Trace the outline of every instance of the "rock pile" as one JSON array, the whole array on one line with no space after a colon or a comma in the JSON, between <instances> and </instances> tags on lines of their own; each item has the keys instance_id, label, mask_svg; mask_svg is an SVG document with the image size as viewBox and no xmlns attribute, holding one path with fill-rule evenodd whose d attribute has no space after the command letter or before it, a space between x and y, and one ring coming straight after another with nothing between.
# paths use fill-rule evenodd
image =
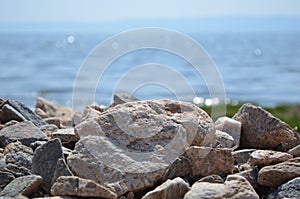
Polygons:
<instances>
[{"instance_id":1,"label":"rock pile","mask_svg":"<svg viewBox=\"0 0 300 199\"><path fill-rule=\"evenodd\" d=\"M245 103L233 118L223 117L214 122L205 111L190 103L170 100L157 100L141 101L128 95L120 94L115 96L115 101L107 110L96 106L88 106L82 115L67 107L60 106L38 97L35 112L19 102L11 100L0 100L0 197L36 198L41 197L60 198L65 197L109 198L135 199L133 198L155 199L234 198L300 198L299 184L300 176L300 139L298 134L289 126L260 107Z\"/></svg>"}]
</instances>

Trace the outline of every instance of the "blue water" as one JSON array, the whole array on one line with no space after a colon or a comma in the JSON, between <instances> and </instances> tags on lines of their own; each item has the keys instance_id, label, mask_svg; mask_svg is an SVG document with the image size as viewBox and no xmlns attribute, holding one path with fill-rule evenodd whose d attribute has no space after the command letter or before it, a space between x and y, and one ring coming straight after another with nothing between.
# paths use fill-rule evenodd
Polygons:
<instances>
[{"instance_id":1,"label":"blue water","mask_svg":"<svg viewBox=\"0 0 300 199\"><path fill-rule=\"evenodd\" d=\"M296 32L284 33L269 32L265 33L258 33L186 33L202 45L214 61L222 77L226 91L227 98L234 100L253 102L266 106L272 106L280 104L300 103L300 34ZM73 84L80 66L93 48L113 33L94 34L90 33L73 34L55 33L0 33L0 98L10 98L19 100L32 107L34 106L36 97L41 96L61 104L71 106L72 100ZM135 66L151 62L165 64L175 69L187 79L196 92L197 96L205 98L211 97L203 79L195 74L194 70L187 62L172 54L156 50L144 50L124 55L113 63L99 81L98 89L96 91L96 103L107 105L111 102L111 93L118 80L124 74ZM173 98L176 96L166 88L158 85L148 85L137 90L135 94L138 98L147 99ZM140 74L141 79L152 74ZM186 100L192 101L191 96L186 95ZM82 97L84 98L84 91Z\"/></svg>"}]
</instances>

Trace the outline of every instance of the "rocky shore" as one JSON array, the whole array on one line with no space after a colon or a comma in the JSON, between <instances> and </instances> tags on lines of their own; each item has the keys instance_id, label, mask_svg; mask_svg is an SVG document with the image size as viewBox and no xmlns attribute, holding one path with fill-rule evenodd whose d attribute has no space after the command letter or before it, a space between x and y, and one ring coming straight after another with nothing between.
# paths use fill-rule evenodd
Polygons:
<instances>
[{"instance_id":1,"label":"rocky shore","mask_svg":"<svg viewBox=\"0 0 300 199\"><path fill-rule=\"evenodd\" d=\"M222 117L213 121L207 113L192 103L168 100L156 100L142 101L124 94L116 94L112 105L105 109L98 106L87 106L83 113L79 113L68 107L58 105L38 97L34 112L19 101L0 99L0 198L103 198L112 199L116 198L129 199L139 198L146 199L184 199L255 198L277 199L284 198L300 198L300 136L294 129L262 108L248 103L243 105L232 118Z\"/></svg>"}]
</instances>

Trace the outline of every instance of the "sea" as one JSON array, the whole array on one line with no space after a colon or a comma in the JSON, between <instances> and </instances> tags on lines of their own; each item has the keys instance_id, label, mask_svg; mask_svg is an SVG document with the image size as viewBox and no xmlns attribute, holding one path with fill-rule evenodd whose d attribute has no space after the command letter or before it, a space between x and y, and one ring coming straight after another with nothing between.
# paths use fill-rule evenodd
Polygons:
<instances>
[{"instance_id":1,"label":"sea","mask_svg":"<svg viewBox=\"0 0 300 199\"><path fill-rule=\"evenodd\" d=\"M250 102L270 107L282 104L300 104L300 41L299 32L244 32L239 33L227 32L200 33L194 32L186 32L183 34L196 42L201 46L206 54L212 61L216 70L221 78L225 93L227 103ZM117 32L104 32L75 33L69 32L0 32L0 98L18 100L33 108L37 97L42 97L63 105L72 106L74 90L81 69L85 64L93 50L97 49L101 43L114 36ZM210 92L208 83L203 76L196 71L192 64L178 55L164 50L147 48L120 55L107 65L95 67L89 71L90 75L97 74L105 67L105 71L99 75L97 83L93 91L94 102L100 105L107 106L111 103L113 94L120 92L129 92L140 99L175 99L179 97L184 100L209 105L213 102L218 102ZM147 79L146 83L139 82L134 88L128 85L128 90L116 90L119 81L124 79L136 69L142 69L131 78L140 80ZM144 68L151 64L164 67L164 71L157 68L154 73ZM76 90L83 99L88 95L84 89ZM85 80L80 80L81 85L89 86L89 75ZM106 52L98 55L97 60L106 59ZM194 92L194 96L186 90L185 82ZM119 47L117 42L114 47ZM194 53L192 48L189 53ZM198 59L202 59L201 54Z\"/></svg>"}]
</instances>

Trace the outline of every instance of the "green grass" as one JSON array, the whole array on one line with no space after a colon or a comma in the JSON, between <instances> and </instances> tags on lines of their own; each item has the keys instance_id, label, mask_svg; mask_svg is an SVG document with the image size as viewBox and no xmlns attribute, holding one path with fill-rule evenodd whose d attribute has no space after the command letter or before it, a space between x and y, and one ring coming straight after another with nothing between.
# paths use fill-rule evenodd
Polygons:
<instances>
[{"instance_id":1,"label":"green grass","mask_svg":"<svg viewBox=\"0 0 300 199\"><path fill-rule=\"evenodd\" d=\"M281 106L271 107L262 107L266 110L272 114L276 117L280 119L288 124L293 128L295 128L299 133L300 131L300 105L279 105ZM233 105L229 104L226 108L226 116L231 117L236 113L243 104ZM210 116L211 113L211 107L203 106L201 106L199 107L206 111Z\"/></svg>"}]
</instances>

